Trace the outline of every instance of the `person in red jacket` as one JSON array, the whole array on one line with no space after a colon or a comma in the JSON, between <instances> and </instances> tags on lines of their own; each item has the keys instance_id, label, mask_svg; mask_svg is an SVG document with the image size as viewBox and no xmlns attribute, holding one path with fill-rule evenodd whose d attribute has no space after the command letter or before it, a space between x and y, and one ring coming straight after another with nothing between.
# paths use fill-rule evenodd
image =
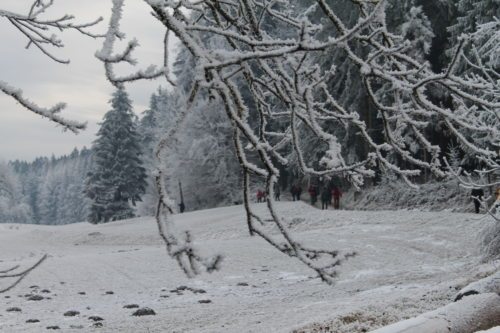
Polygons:
<instances>
[{"instance_id":1,"label":"person in red jacket","mask_svg":"<svg viewBox=\"0 0 500 333\"><path fill-rule=\"evenodd\" d=\"M257 202L259 203L264 201L264 192L259 189L257 192L256 198L257 196Z\"/></svg>"},{"instance_id":2,"label":"person in red jacket","mask_svg":"<svg viewBox=\"0 0 500 333\"><path fill-rule=\"evenodd\" d=\"M342 197L342 193L338 187L334 186L331 193L332 194L333 202L334 209L339 209L340 207L340 198Z\"/></svg>"},{"instance_id":3,"label":"person in red jacket","mask_svg":"<svg viewBox=\"0 0 500 333\"><path fill-rule=\"evenodd\" d=\"M314 206L317 200L318 193L315 186L311 185L308 190L310 197L312 206L313 204Z\"/></svg>"}]
</instances>

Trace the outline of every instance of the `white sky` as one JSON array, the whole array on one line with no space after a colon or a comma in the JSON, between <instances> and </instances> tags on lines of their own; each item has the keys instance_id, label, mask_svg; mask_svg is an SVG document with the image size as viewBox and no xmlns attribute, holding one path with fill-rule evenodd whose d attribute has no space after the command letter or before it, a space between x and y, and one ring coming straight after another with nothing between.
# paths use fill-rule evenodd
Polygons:
<instances>
[{"instance_id":1,"label":"white sky","mask_svg":"<svg viewBox=\"0 0 500 333\"><path fill-rule=\"evenodd\" d=\"M108 101L114 88L105 80L103 65L93 55L100 47L103 40L95 40L74 32L67 32L60 35L66 47L54 51L59 58L70 58L71 64L64 65L53 62L34 47L26 50L27 39L4 18L0 18L0 79L24 91L25 96L42 106L51 106L61 100L69 105L62 113L65 118L88 121L88 129L77 135L69 131L63 132L61 128L18 105L12 98L0 93L0 160L25 159L30 160L38 156L44 156L68 154L75 147L91 146L98 124L109 107ZM122 27L128 38L137 37L141 45L135 56L144 67L152 63L161 65L164 28L159 22L152 18L147 6L140 0L127 0L125 6ZM64 13L72 14L77 17L77 22L89 22L100 16L104 17L104 21L91 30L102 33L106 29L111 7L111 0L56 0L54 7L44 16L53 18ZM167 85L163 79L155 82L142 82L128 85L127 89L134 103L134 110L138 115L147 108L150 95L158 85ZM33 0L1 0L0 9L26 14Z\"/></svg>"}]
</instances>

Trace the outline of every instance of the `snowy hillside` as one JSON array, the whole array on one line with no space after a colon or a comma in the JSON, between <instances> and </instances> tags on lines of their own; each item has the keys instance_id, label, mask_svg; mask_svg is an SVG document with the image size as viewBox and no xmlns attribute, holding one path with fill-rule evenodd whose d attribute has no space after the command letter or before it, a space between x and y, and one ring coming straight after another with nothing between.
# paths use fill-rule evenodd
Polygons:
<instances>
[{"instance_id":1,"label":"snowy hillside","mask_svg":"<svg viewBox=\"0 0 500 333\"><path fill-rule=\"evenodd\" d=\"M45 253L50 254L50 258L13 290L0 296L0 332L41 332L52 326L57 326L64 332L363 332L440 307L452 301L457 291L476 278L489 274L495 269L492 265L481 265L476 249L476 232L485 221L473 214L435 213L413 211L369 212L341 211L321 211L300 203L282 202L279 207L299 239L344 250L355 250L360 254L341 266L337 284L329 286L310 276L312 272L294 260L285 257L259 239L249 237L246 231L243 208L238 206L187 213L176 217L179 226L192 229L201 250L225 254L222 271L190 280L186 279L174 262L167 257L153 219L141 218L100 225L84 223L61 226L44 226L0 224L0 270L17 264L28 265ZM123 307L132 304L153 309L157 316L131 316L137 309ZM27 300L34 294L42 296L41 300ZM74 316L64 316L70 310L80 312ZM94 322L89 316L98 316L104 320ZM6 311L17 307L22 311ZM32 318L40 322L27 323Z\"/></svg>"}]
</instances>

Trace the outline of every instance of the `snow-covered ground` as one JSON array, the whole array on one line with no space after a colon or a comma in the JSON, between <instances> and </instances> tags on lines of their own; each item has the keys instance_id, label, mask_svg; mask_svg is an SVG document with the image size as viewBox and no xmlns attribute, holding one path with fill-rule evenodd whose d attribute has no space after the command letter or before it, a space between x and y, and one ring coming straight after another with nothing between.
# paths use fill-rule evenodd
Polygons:
<instances>
[{"instance_id":1,"label":"snow-covered ground","mask_svg":"<svg viewBox=\"0 0 500 333\"><path fill-rule=\"evenodd\" d=\"M175 217L179 226L192 229L200 248L210 253L221 253L225 255L221 271L188 280L173 261L168 258L152 218L141 218L100 225L82 223L63 226L44 226L0 224L0 269L19 264L26 266L45 253L51 254L49 258L12 291L0 295L0 332L42 332L49 326L59 326L61 331L114 332L363 332L440 307L452 301L458 290L474 280L489 274L497 268L492 264L481 264L477 248L476 233L485 221L476 215L445 212L391 211L321 211L302 203L282 202L279 207L297 237L314 245L359 252L358 256L341 265L337 285L328 286L313 276L312 272L295 260L286 257L257 238L247 235L242 206L237 206L187 213ZM130 303L153 309L157 316L131 316L136 309L123 308ZM97 329L89 316L103 317L103 326ZM44 299L35 302L27 299L30 294L40 294ZM79 311L79 316L67 317L62 314L70 310ZM10 307L18 307L22 312L6 312ZM38 323L25 323L30 319L38 319Z\"/></svg>"}]
</instances>

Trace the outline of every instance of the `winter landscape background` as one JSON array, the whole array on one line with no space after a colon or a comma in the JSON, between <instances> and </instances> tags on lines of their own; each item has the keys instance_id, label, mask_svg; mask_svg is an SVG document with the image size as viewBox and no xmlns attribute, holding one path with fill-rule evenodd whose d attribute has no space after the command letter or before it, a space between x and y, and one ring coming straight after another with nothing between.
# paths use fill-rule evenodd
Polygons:
<instances>
[{"instance_id":1,"label":"winter landscape background","mask_svg":"<svg viewBox=\"0 0 500 333\"><path fill-rule=\"evenodd\" d=\"M500 328L500 90L500 3L496 0L429 1L425 0L379 1L326 0L132 1L116 0L83 4L43 0L22 2L8 0L0 5L0 34L10 46L1 52L0 116L0 332L39 332L47 329L122 332L366 332L380 328L382 332L498 332ZM331 206L341 192L340 210Z\"/></svg>"}]
</instances>

